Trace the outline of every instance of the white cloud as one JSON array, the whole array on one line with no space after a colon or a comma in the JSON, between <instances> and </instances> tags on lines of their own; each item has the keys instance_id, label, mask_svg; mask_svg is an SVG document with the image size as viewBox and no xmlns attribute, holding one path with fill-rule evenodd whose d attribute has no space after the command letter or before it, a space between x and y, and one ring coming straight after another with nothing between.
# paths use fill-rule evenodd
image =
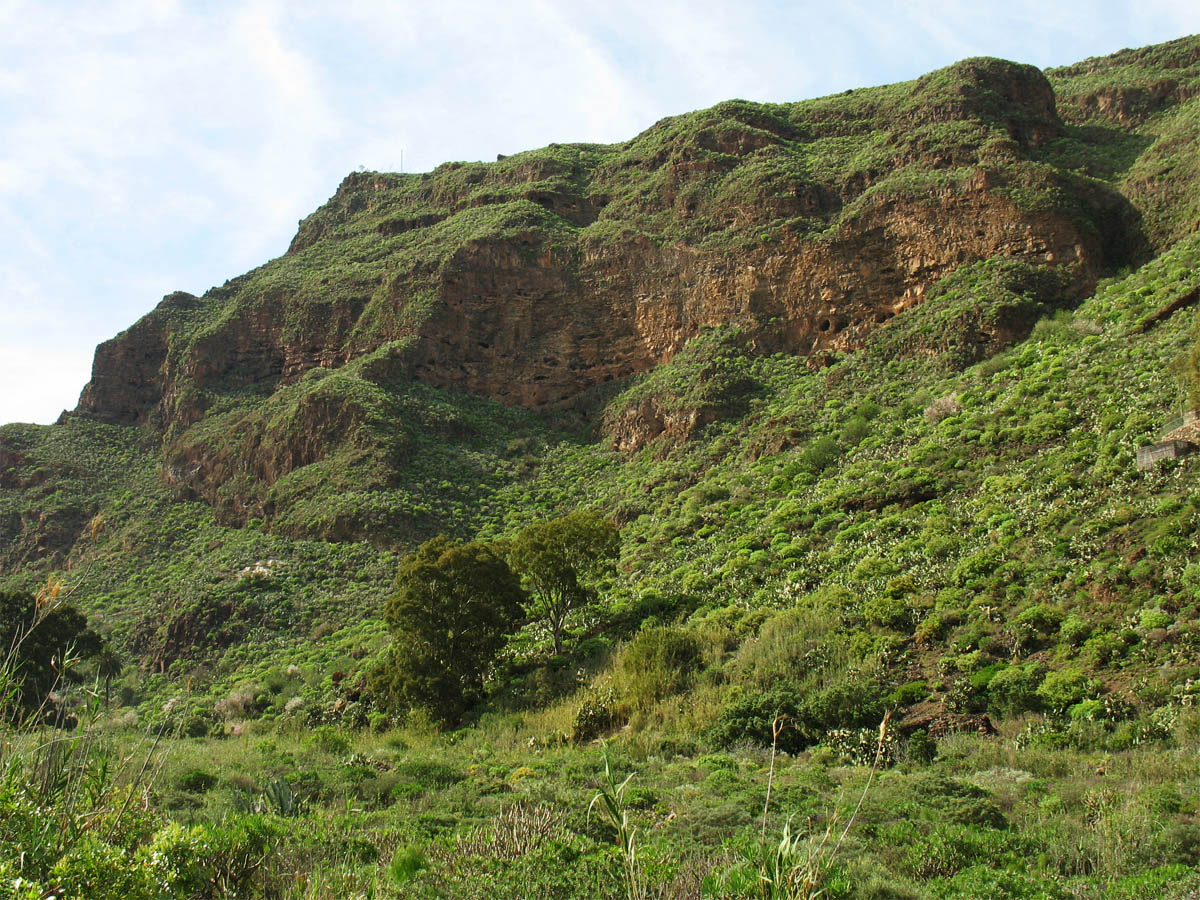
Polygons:
<instances>
[{"instance_id":1,"label":"white cloud","mask_svg":"<svg viewBox=\"0 0 1200 900\"><path fill-rule=\"evenodd\" d=\"M0 384L4 385L3 404L4 421L51 424L65 408L73 408L90 371L90 359L70 350L57 349L52 346L31 346L0 343Z\"/></svg>"}]
</instances>

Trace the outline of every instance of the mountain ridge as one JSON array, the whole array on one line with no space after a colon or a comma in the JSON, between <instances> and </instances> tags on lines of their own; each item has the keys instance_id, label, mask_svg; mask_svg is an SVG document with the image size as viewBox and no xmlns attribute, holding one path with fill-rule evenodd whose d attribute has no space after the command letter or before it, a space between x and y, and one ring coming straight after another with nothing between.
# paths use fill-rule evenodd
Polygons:
<instances>
[{"instance_id":1,"label":"mountain ridge","mask_svg":"<svg viewBox=\"0 0 1200 900\"><path fill-rule=\"evenodd\" d=\"M623 145L556 145L487 164L447 164L425 175L351 174L327 204L303 221L286 255L199 298L174 293L129 331L98 347L94 372L76 411L110 423L147 424L165 434L166 477L240 520L272 517L261 487L344 450L343 434L360 431L376 413L349 401L333 427L319 426L294 385L311 371L338 371L372 385L408 379L535 409L576 409L608 381L621 382L668 360L703 329L733 324L745 330L756 352L790 352L819 357L860 347L866 332L918 302L940 278L964 263L1001 255L1070 271L1057 303L1068 304L1086 295L1101 272L1146 255L1139 214L1117 190L1036 156L1067 138L1049 81L1031 66L973 58L910 82L791 104L751 104L741 100L661 121ZM227 417L217 447L208 411L263 392L274 395L273 426L253 414ZM645 424L627 417L615 444L636 449L661 430L662 411L647 407ZM237 476L258 484L225 501L219 494Z\"/></svg>"}]
</instances>

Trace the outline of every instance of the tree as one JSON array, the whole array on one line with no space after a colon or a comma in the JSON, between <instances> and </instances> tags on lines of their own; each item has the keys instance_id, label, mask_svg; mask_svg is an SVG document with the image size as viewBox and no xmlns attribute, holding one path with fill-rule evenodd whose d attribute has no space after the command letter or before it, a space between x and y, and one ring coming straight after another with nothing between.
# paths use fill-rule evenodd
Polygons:
<instances>
[{"instance_id":1,"label":"tree","mask_svg":"<svg viewBox=\"0 0 1200 900\"><path fill-rule=\"evenodd\" d=\"M25 712L38 709L53 689L70 674L65 662L68 657L86 658L95 655L102 646L101 638L87 627L86 619L70 605L52 600L40 606L34 594L19 592L0 592L0 664L8 681L8 687L15 689L15 705Z\"/></svg>"},{"instance_id":2,"label":"tree","mask_svg":"<svg viewBox=\"0 0 1200 900\"><path fill-rule=\"evenodd\" d=\"M104 682L104 701L106 710L110 707L111 686L112 680L120 675L124 667L124 661L116 651L106 643L99 652L95 660L97 677Z\"/></svg>"},{"instance_id":3,"label":"tree","mask_svg":"<svg viewBox=\"0 0 1200 900\"><path fill-rule=\"evenodd\" d=\"M572 612L597 600L596 582L612 569L620 549L619 531L611 522L593 511L576 511L562 517L530 525L521 532L510 548L510 560L529 585L531 594L529 612L532 618L545 621L550 630L556 655L562 652L567 618Z\"/></svg>"},{"instance_id":4,"label":"tree","mask_svg":"<svg viewBox=\"0 0 1200 900\"><path fill-rule=\"evenodd\" d=\"M445 724L455 724L479 697L489 665L522 616L524 596L517 578L494 548L484 543L458 544L441 535L429 541L401 561L396 577L397 592L385 602L384 617L394 637L388 660L373 675L374 687L407 707L424 707Z\"/></svg>"}]
</instances>

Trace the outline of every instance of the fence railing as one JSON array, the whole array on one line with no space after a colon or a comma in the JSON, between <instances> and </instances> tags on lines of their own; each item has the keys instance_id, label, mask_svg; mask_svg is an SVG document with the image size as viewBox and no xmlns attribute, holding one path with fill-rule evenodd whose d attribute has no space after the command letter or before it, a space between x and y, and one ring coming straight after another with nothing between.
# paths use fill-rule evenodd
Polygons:
<instances>
[{"instance_id":1,"label":"fence railing","mask_svg":"<svg viewBox=\"0 0 1200 900\"><path fill-rule=\"evenodd\" d=\"M1167 422L1163 427L1162 434L1167 434L1186 425L1200 421L1200 410L1193 409L1187 411Z\"/></svg>"}]
</instances>

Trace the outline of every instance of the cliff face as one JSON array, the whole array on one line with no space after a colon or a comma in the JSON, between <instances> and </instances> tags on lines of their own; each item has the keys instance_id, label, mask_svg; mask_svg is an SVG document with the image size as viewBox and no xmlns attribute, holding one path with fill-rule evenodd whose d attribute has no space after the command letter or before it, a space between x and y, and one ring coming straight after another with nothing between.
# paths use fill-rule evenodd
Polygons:
<instances>
[{"instance_id":1,"label":"cliff face","mask_svg":"<svg viewBox=\"0 0 1200 900\"><path fill-rule=\"evenodd\" d=\"M809 354L828 348L852 349L868 330L920 301L927 289L959 264L1000 254L1034 263L1077 266L1081 290L1104 263L1097 237L1063 215L1025 212L987 188L987 173L981 170L960 187L922 198L871 198L854 220L816 241L786 235L780 244L746 249L736 254L639 241L586 255L574 266L547 251L529 265L509 246L481 246L461 255L443 278L440 309L424 327L414 354L413 375L431 383L536 408L568 406L580 392L600 382L642 371L670 358L701 329L730 323L745 327L763 351Z\"/></svg>"},{"instance_id":2,"label":"cliff face","mask_svg":"<svg viewBox=\"0 0 1200 900\"><path fill-rule=\"evenodd\" d=\"M355 174L347 178L327 205L303 222L287 255L200 298L176 293L126 333L102 345L77 411L107 422L150 425L164 432L168 478L214 502L238 476L269 484L354 443L356 415L304 404L285 390L308 372L372 360L345 373L385 387L409 379L537 410L570 408L597 385L651 370L708 327L736 325L756 352L815 355L859 347L867 333L922 301L934 284L964 264L999 256L1066 271L1063 301L1086 294L1103 268L1129 262L1145 244L1136 209L1117 191L1060 163L1053 150L1075 139L1059 118L1051 82L1032 66L972 59L912 82L795 104L761 105L738 101L661 122L623 146L556 146L486 164L450 164L426 175ZM269 511L261 490L224 505L238 516ZM250 410L273 395L271 416ZM338 427L309 427L317 418Z\"/></svg>"}]
</instances>

